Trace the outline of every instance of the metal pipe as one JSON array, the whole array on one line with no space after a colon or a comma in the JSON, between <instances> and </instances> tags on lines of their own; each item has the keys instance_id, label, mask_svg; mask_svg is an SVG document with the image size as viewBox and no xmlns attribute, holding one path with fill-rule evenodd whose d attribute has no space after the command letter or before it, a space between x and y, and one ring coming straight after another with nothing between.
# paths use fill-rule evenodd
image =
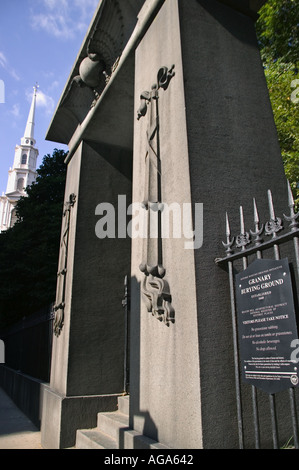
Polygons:
<instances>
[{"instance_id":1,"label":"metal pipe","mask_svg":"<svg viewBox=\"0 0 299 470\"><path fill-rule=\"evenodd\" d=\"M242 414L241 391L240 384L239 357L238 351L237 328L236 313L235 302L234 283L233 266L232 262L228 261L229 279L230 289L231 307L232 319L233 337L234 357L235 379L236 394L237 406L238 430L239 440L239 448L242 449L244 448L243 423Z\"/></svg>"},{"instance_id":2,"label":"metal pipe","mask_svg":"<svg viewBox=\"0 0 299 470\"><path fill-rule=\"evenodd\" d=\"M253 416L254 429L255 437L255 445L256 449L260 449L260 436L259 425L258 414L257 393L256 388L253 384L251 387L252 400ZM246 245L250 242L249 234L246 234L244 216L243 209L241 205L240 210L240 218L241 236L243 239L241 250L243 253L246 249ZM243 256L242 260L243 262L243 270L247 269L248 265L248 260L247 256ZM257 211L255 214L255 220L257 217Z\"/></svg>"},{"instance_id":3,"label":"metal pipe","mask_svg":"<svg viewBox=\"0 0 299 470\"><path fill-rule=\"evenodd\" d=\"M294 236L293 241L294 246L295 256L297 271L297 283L299 278L299 253L298 238L295 233L298 228L298 224L297 220L299 216L299 213L295 214L295 205L293 196L291 188L289 181L287 182L288 194L288 204L290 211L290 216L283 216L287 221L291 223L289 227L291 232ZM299 449L298 426L298 422L296 410L295 393L294 388L290 388L289 393L291 409L291 413L293 429L294 444L296 449Z\"/></svg>"},{"instance_id":4,"label":"metal pipe","mask_svg":"<svg viewBox=\"0 0 299 470\"><path fill-rule=\"evenodd\" d=\"M272 428L273 445L274 449L278 449L278 433L276 413L275 398L275 394L270 394L269 397ZM271 222L275 222L276 218L274 208L272 194L270 190L268 190L268 198L269 210ZM279 246L275 243L273 246L275 260L279 260L280 258ZM276 240L277 236L274 225L273 224L272 233L272 239ZM269 230L269 234L271 233Z\"/></svg>"},{"instance_id":5,"label":"metal pipe","mask_svg":"<svg viewBox=\"0 0 299 470\"><path fill-rule=\"evenodd\" d=\"M278 449L278 433L277 424L276 411L275 398L274 394L270 394L269 397L270 407L271 421L272 429L272 433L273 445L274 449Z\"/></svg>"}]
</instances>

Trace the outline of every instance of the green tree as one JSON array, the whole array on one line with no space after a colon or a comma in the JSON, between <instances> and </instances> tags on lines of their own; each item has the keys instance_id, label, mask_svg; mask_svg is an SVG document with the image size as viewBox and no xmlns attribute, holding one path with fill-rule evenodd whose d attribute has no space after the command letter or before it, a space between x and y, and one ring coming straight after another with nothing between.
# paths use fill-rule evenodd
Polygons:
<instances>
[{"instance_id":1,"label":"green tree","mask_svg":"<svg viewBox=\"0 0 299 470\"><path fill-rule=\"evenodd\" d=\"M263 59L274 61L281 58L287 63L296 63L299 59L299 4L297 0L268 0L259 12L259 18L256 25L257 32Z\"/></svg>"},{"instance_id":2,"label":"green tree","mask_svg":"<svg viewBox=\"0 0 299 470\"><path fill-rule=\"evenodd\" d=\"M299 207L299 103L296 98L297 88L299 96L299 2L295 0L268 0L260 11L260 16L257 22L256 27L266 77L275 121L286 175L290 182L297 207Z\"/></svg>"},{"instance_id":3,"label":"green tree","mask_svg":"<svg viewBox=\"0 0 299 470\"><path fill-rule=\"evenodd\" d=\"M38 176L33 184L26 189L28 197L22 197L17 204L16 208L17 222L13 227L0 235L0 327L12 323L23 317L27 316L48 305L55 300L56 282L62 214L66 172L66 166L64 162L66 155L64 151L55 149L52 156L46 154L40 167L37 171Z\"/></svg>"}]
</instances>

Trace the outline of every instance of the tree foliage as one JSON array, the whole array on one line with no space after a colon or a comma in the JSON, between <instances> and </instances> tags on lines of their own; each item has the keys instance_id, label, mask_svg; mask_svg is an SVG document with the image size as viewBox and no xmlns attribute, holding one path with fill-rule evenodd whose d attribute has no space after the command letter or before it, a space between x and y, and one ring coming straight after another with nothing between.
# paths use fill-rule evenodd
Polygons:
<instances>
[{"instance_id":1,"label":"tree foliage","mask_svg":"<svg viewBox=\"0 0 299 470\"><path fill-rule=\"evenodd\" d=\"M33 313L55 301L55 296L59 248L66 170L64 160L66 155L64 151L55 149L52 156L46 154L40 167L37 171L38 176L33 184L26 189L28 197L22 197L18 202L16 208L17 222L12 228L0 234L0 326L5 326Z\"/></svg>"},{"instance_id":2,"label":"tree foliage","mask_svg":"<svg viewBox=\"0 0 299 470\"><path fill-rule=\"evenodd\" d=\"M258 38L274 116L286 175L290 182L297 206L299 205L299 98L299 0L268 0L260 11L260 16L256 26Z\"/></svg>"},{"instance_id":3,"label":"tree foliage","mask_svg":"<svg viewBox=\"0 0 299 470\"><path fill-rule=\"evenodd\" d=\"M268 0L259 12L259 18L257 22L257 32L260 43L263 58L267 60L275 60L283 58L285 63L296 63L299 59L299 4L297 0Z\"/></svg>"}]
</instances>

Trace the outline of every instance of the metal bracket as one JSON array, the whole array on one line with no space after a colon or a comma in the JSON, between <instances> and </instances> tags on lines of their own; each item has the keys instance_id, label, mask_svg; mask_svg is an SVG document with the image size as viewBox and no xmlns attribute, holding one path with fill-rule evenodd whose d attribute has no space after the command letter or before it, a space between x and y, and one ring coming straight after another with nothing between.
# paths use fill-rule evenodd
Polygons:
<instances>
[{"instance_id":1,"label":"metal bracket","mask_svg":"<svg viewBox=\"0 0 299 470\"><path fill-rule=\"evenodd\" d=\"M71 211L76 201L76 195L72 193L69 197L69 200L65 204L65 208L63 214L63 224L62 237L60 251L60 268L57 274L57 296L56 303L53 309L55 313L54 322L54 333L56 337L60 336L64 323L65 299L66 280L67 270L68 252L69 238L69 234Z\"/></svg>"},{"instance_id":2,"label":"metal bracket","mask_svg":"<svg viewBox=\"0 0 299 470\"><path fill-rule=\"evenodd\" d=\"M147 149L145 159L145 178L143 207L145 208L147 216L148 235L148 239L144 241L144 263L140 265L140 269L144 274L142 285L142 297L148 311L156 318L167 325L175 322L175 311L172 305L172 299L168 282L164 279L166 271L162 264L162 254L163 250L161 232L155 241L150 238L151 211L155 212L158 219L161 223L161 212L163 209L163 204L161 200L162 188L162 179L160 147L159 124L159 89L167 90L171 80L175 76L174 65L169 69L165 66L159 69L157 76L157 82L151 87L151 91L144 91L140 96L141 103L137 113L138 121L148 113L147 132ZM148 259L151 252L152 260Z\"/></svg>"}]
</instances>

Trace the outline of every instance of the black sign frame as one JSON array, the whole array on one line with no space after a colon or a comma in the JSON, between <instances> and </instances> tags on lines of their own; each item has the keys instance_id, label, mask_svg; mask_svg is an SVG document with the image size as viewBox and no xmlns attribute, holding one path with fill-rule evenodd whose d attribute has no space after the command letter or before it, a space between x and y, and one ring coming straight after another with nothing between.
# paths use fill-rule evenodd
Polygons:
<instances>
[{"instance_id":1,"label":"black sign frame","mask_svg":"<svg viewBox=\"0 0 299 470\"><path fill-rule=\"evenodd\" d=\"M235 275L235 285L238 323L238 334L242 376L242 380L246 383L253 385L267 393L273 394L299 385L299 365L294 352L294 345L298 344L298 333L295 310L291 275L288 258L280 260L264 259L257 259L245 270Z\"/></svg>"}]
</instances>

